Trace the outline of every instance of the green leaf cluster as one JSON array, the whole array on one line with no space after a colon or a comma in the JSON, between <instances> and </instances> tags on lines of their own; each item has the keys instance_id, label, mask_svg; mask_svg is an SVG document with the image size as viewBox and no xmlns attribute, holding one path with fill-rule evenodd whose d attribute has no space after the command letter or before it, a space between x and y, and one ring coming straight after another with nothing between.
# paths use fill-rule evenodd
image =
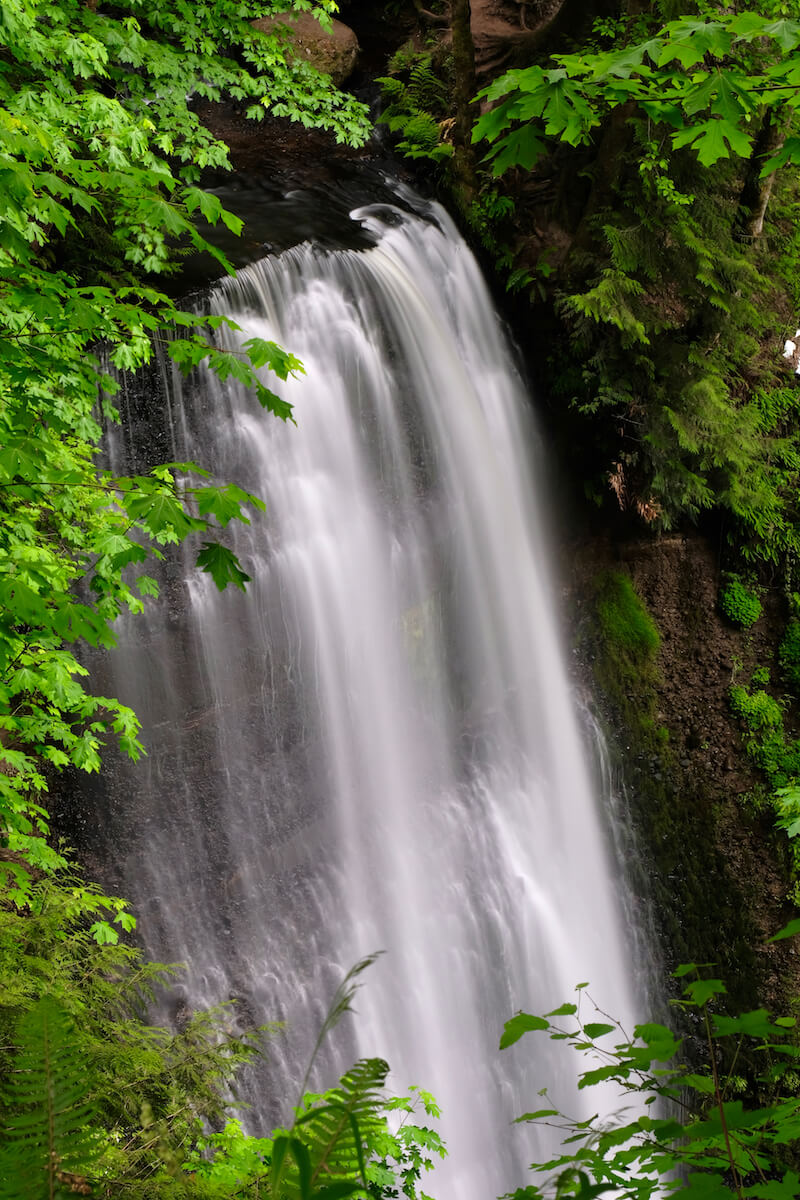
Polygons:
<instances>
[{"instance_id":1,"label":"green leaf cluster","mask_svg":"<svg viewBox=\"0 0 800 1200\"><path fill-rule=\"evenodd\" d=\"M653 1198L791 1200L800 1185L792 1152L800 1133L797 1098L799 1050L793 1018L771 1018L764 1008L730 1017L715 1009L727 990L721 980L707 977L704 968L688 963L675 972L685 988L676 1004L704 1047L688 1061L683 1042L668 1026L654 1022L636 1025L632 1039L613 1018L585 1020L582 1013L586 984L578 986L578 1004L567 1004L541 1018L520 1013L506 1024L502 1045L510 1045L531 1029L564 1043L589 1063L579 1076L579 1090L612 1085L619 1091L619 1109L613 1117L594 1115L582 1120L572 1119L550 1103L546 1087L544 1105L519 1117L519 1121L552 1127L561 1135L562 1149L547 1161L532 1164L541 1180L516 1190L513 1200L589 1200L606 1194L641 1200Z\"/></svg>"},{"instance_id":2,"label":"green leaf cluster","mask_svg":"<svg viewBox=\"0 0 800 1200\"><path fill-rule=\"evenodd\" d=\"M246 1196L259 1187L266 1194L291 1200L343 1200L348 1196L374 1199L402 1194L412 1200L427 1200L419 1186L424 1174L432 1169L435 1157L445 1157L444 1146L436 1130L409 1120L420 1106L428 1117L440 1115L433 1097L420 1088L411 1088L406 1096L387 1097L384 1088L387 1064L381 1059L364 1059L346 1072L336 1087L320 1094L306 1094L297 1109L291 1130L276 1130L268 1139L245 1136L238 1120L228 1120L223 1131L199 1143L182 1168L226 1196ZM399 1123L392 1117L402 1112Z\"/></svg>"},{"instance_id":3,"label":"green leaf cluster","mask_svg":"<svg viewBox=\"0 0 800 1200\"><path fill-rule=\"evenodd\" d=\"M408 159L426 159L439 164L452 157L453 147L445 138L448 114L449 94L453 84L452 54L436 52L418 50L410 43L395 53L389 64L390 75L377 79L382 89L383 106L378 121L387 126L391 133L399 135L395 148Z\"/></svg>"},{"instance_id":4,"label":"green leaf cluster","mask_svg":"<svg viewBox=\"0 0 800 1200\"><path fill-rule=\"evenodd\" d=\"M729 702L732 710L744 726L744 743L747 754L765 775L769 788L769 801L775 815L775 824L789 839L790 872L793 883L789 898L800 905L800 842L796 840L800 831L800 739L790 737L785 728L784 705L762 688L749 689L741 685L734 685L729 692Z\"/></svg>"},{"instance_id":5,"label":"green leaf cluster","mask_svg":"<svg viewBox=\"0 0 800 1200\"><path fill-rule=\"evenodd\" d=\"M797 183L793 173L780 171L774 183L767 232L757 243L745 232L744 185L792 161L797 152L800 100L795 53L800 23L785 19L770 0L758 0L745 12L679 0L598 24L590 43L510 71L482 91L483 110L474 128L475 145L486 148L484 193L500 192L517 210L515 234L485 214L474 224L508 276L528 287L533 303L545 302L552 333L546 373L550 392L563 407L563 433L588 492L657 529L671 529L712 509L723 514L728 540L744 562L791 570L800 548L796 500L800 449L797 438L798 390L791 388L777 349L791 306L798 303ZM761 137L773 125L781 151L763 150ZM536 265L547 254L545 274Z\"/></svg>"},{"instance_id":6,"label":"green leaf cluster","mask_svg":"<svg viewBox=\"0 0 800 1200\"><path fill-rule=\"evenodd\" d=\"M762 614L762 607L757 595L749 588L743 582L738 576L733 575L721 586L719 594L719 606L721 611L733 624L745 629L751 628Z\"/></svg>"},{"instance_id":7,"label":"green leaf cluster","mask_svg":"<svg viewBox=\"0 0 800 1200\"><path fill-rule=\"evenodd\" d=\"M636 106L654 122L668 126L673 150L689 147L706 168L729 156L748 157L753 145L751 122L754 114L769 108L800 110L800 75L792 53L800 44L800 21L776 20L752 11L739 13L715 13L712 17L683 16L666 24L643 41L608 50L554 55L549 66L535 65L509 71L478 94L489 106L476 122L473 139L490 143L488 159L496 176L517 165L529 168L545 150L547 139L557 139L572 146L586 145L606 114L618 108ZM763 165L765 174L786 163L800 162L800 139L789 138L781 150Z\"/></svg>"},{"instance_id":8,"label":"green leaf cluster","mask_svg":"<svg viewBox=\"0 0 800 1200\"><path fill-rule=\"evenodd\" d=\"M90 1185L93 1195L151 1199L189 1194L173 1187L172 1169L204 1133L207 1122L221 1122L229 1108L229 1089L237 1068L252 1059L261 1036L236 1033L230 1008L194 1014L177 1033L151 1025L144 1012L155 992L175 975L177 969L145 962L138 951L114 938L96 938L93 926L102 912L128 913L123 902L107 896L68 869L39 877L23 866L31 876L24 908L18 905L11 886L0 886L0 1125L0 1194L7 1200L27 1200ZM120 923L130 929L132 917Z\"/></svg>"}]
</instances>

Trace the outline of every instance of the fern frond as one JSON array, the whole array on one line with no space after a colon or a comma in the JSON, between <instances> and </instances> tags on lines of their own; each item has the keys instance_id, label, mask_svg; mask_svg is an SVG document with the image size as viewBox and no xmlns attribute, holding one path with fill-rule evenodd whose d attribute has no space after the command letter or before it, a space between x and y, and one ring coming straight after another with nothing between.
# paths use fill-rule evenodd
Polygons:
<instances>
[{"instance_id":1,"label":"fern frond","mask_svg":"<svg viewBox=\"0 0 800 1200\"><path fill-rule=\"evenodd\" d=\"M595 286L585 293L572 295L566 298L566 303L582 315L592 318L595 322L611 324L624 334L623 345L629 346L637 342L646 345L650 344L645 326L633 311L631 304L644 290L640 282L621 272L607 267L601 273L601 278Z\"/></svg>"},{"instance_id":2,"label":"fern frond","mask_svg":"<svg viewBox=\"0 0 800 1200\"><path fill-rule=\"evenodd\" d=\"M447 113L448 98L447 89L443 81L438 78L432 69L430 59L423 58L411 66L409 73L408 93L415 108L433 113Z\"/></svg>"},{"instance_id":3,"label":"fern frond","mask_svg":"<svg viewBox=\"0 0 800 1200\"><path fill-rule=\"evenodd\" d=\"M381 1131L383 1120L381 1091L389 1068L384 1059L372 1058L359 1061L342 1077L337 1087L327 1094L325 1104L311 1109L297 1119L296 1128L302 1129L309 1148L312 1170L312 1185L324 1171L327 1176L346 1179L358 1174L366 1182L366 1167L364 1159L364 1144Z\"/></svg>"},{"instance_id":4,"label":"fern frond","mask_svg":"<svg viewBox=\"0 0 800 1200\"><path fill-rule=\"evenodd\" d=\"M102 1145L92 1130L95 1113L86 1098L88 1088L84 1062L78 1048L74 1027L68 1015L55 1000L46 995L18 1023L15 1040L18 1047L10 1077L1 1097L7 1113L0 1132L0 1200L49 1200L62 1194L61 1176L83 1174L100 1156Z\"/></svg>"},{"instance_id":5,"label":"fern frond","mask_svg":"<svg viewBox=\"0 0 800 1200\"><path fill-rule=\"evenodd\" d=\"M271 1169L271 1191L275 1200L319 1200L324 1196L329 1200L356 1194L363 1195L369 1188L365 1150L378 1144L387 1131L382 1090L389 1067L383 1059L365 1059L356 1063L341 1079L337 1087L312 1100L313 1106L298 1114L291 1132L276 1138L273 1145Z\"/></svg>"}]
</instances>

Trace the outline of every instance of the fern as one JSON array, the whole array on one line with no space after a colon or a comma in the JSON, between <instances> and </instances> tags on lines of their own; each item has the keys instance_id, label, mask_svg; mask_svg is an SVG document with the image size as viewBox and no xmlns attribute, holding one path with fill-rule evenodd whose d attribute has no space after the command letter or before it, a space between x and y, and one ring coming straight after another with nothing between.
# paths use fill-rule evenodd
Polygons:
<instances>
[{"instance_id":1,"label":"fern","mask_svg":"<svg viewBox=\"0 0 800 1200\"><path fill-rule=\"evenodd\" d=\"M360 1061L343 1076L336 1088L319 1097L304 1097L296 1110L297 1116L291 1132L277 1136L273 1145L271 1171L271 1190L274 1197L307 1200L338 1200L368 1187L364 1148L381 1135L385 1127L382 1090L389 1067L382 1059L366 1059ZM371 954L358 962L350 969L335 993L316 1041L301 1089L302 1095L323 1040L345 1014L353 1011L352 1002L359 985L359 977L377 958L378 954ZM317 1186L321 1176L326 1180L321 1190Z\"/></svg>"},{"instance_id":2,"label":"fern","mask_svg":"<svg viewBox=\"0 0 800 1200\"><path fill-rule=\"evenodd\" d=\"M380 1058L359 1060L342 1078L337 1087L325 1093L322 1103L298 1113L292 1132L275 1137L272 1154L271 1187L273 1196L293 1200L332 1200L369 1190L364 1149L379 1140L385 1129L383 1088L389 1065Z\"/></svg>"},{"instance_id":3,"label":"fern","mask_svg":"<svg viewBox=\"0 0 800 1200\"><path fill-rule=\"evenodd\" d=\"M3 1122L0 1146L0 1200L50 1200L57 1196L75 1194L76 1182L100 1156L104 1144L92 1130L95 1112L86 1099L87 1083L84 1061L76 1051L75 1033L71 1020L57 1002L46 994L19 1022L16 1035L17 1052L10 1078L1 1098L9 1114Z\"/></svg>"},{"instance_id":4,"label":"fern","mask_svg":"<svg viewBox=\"0 0 800 1200\"><path fill-rule=\"evenodd\" d=\"M447 88L442 80L438 78L432 69L430 59L425 57L413 64L409 71L408 94L413 106L421 110L435 114L446 115L448 110L448 93Z\"/></svg>"},{"instance_id":5,"label":"fern","mask_svg":"<svg viewBox=\"0 0 800 1200\"><path fill-rule=\"evenodd\" d=\"M424 111L410 115L400 127L404 135L397 148L409 159L426 158L439 161L452 155L453 149L451 145L440 142L441 130L434 118Z\"/></svg>"},{"instance_id":6,"label":"fern","mask_svg":"<svg viewBox=\"0 0 800 1200\"><path fill-rule=\"evenodd\" d=\"M411 46L406 46L389 63L392 75L376 80L381 86L385 107L378 120L392 132L403 134L396 148L408 159L426 159L439 163L453 155L453 147L443 139L444 124L439 122L449 111L449 92L448 81L452 75L452 56L446 56L443 61L435 62L431 54L417 51ZM397 74L404 75L404 79L396 78Z\"/></svg>"},{"instance_id":7,"label":"fern","mask_svg":"<svg viewBox=\"0 0 800 1200\"><path fill-rule=\"evenodd\" d=\"M572 295L566 301L578 312L598 322L611 324L623 333L623 345L631 345L636 342L647 345L649 341L644 325L632 309L631 302L644 291L640 283L622 272L609 268L602 270L600 280L587 293Z\"/></svg>"}]
</instances>

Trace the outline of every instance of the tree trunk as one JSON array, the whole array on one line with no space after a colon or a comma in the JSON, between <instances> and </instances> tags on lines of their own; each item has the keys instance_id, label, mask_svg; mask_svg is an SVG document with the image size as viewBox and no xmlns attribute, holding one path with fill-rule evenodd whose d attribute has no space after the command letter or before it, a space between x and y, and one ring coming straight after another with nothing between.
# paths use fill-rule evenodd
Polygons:
<instances>
[{"instance_id":1,"label":"tree trunk","mask_svg":"<svg viewBox=\"0 0 800 1200\"><path fill-rule=\"evenodd\" d=\"M785 140L787 127L785 115L780 111L770 109L766 113L755 141L740 195L735 231L737 237L743 241L756 241L763 231L764 220L775 178L775 171L763 179L761 173L765 161L781 148Z\"/></svg>"},{"instance_id":2,"label":"tree trunk","mask_svg":"<svg viewBox=\"0 0 800 1200\"><path fill-rule=\"evenodd\" d=\"M456 197L462 209L466 210L476 194L475 159L471 138L472 128L476 113L473 101L476 90L475 53L471 29L470 0L451 0L451 15L452 48L455 72L455 84L454 95L455 115L453 131L454 154L453 167Z\"/></svg>"}]
</instances>

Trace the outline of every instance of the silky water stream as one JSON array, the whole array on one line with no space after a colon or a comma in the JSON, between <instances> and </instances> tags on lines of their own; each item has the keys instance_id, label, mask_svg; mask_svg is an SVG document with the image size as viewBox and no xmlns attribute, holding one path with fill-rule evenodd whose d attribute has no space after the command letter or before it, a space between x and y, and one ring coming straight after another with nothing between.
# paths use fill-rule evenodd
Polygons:
<instances>
[{"instance_id":1,"label":"silky water stream","mask_svg":"<svg viewBox=\"0 0 800 1200\"><path fill-rule=\"evenodd\" d=\"M361 1054L388 1058L394 1087L422 1084L440 1100L450 1161L424 1188L444 1200L485 1200L522 1183L536 1148L529 1132L510 1124L546 1084L575 1111L575 1066L529 1036L511 1050L497 1052L503 1022L517 1009L542 1012L571 997L575 983L587 980L607 1011L631 1018L633 972L601 801L594 794L559 642L551 570L535 480L538 451L526 394L477 265L445 214L433 205L420 214L378 203L352 213L373 248L324 251L308 243L246 267L211 293L211 308L234 317L248 335L273 339L303 359L306 376L274 388L295 404L297 428L264 414L251 397L209 375L190 383L164 378L165 459L192 460L264 497L267 513L228 531L251 581L246 595L217 592L208 576L171 564L159 600L121 632L121 647L97 673L142 717L148 758L133 768L118 764L101 802L115 885L134 902L149 955L189 964L173 1008L237 999L244 1021L284 1020L286 1030L270 1044L266 1067L244 1082L255 1132L287 1117L330 997L347 968L368 952L384 950L358 995L357 1012L329 1041L311 1083L324 1087Z\"/></svg>"}]
</instances>

